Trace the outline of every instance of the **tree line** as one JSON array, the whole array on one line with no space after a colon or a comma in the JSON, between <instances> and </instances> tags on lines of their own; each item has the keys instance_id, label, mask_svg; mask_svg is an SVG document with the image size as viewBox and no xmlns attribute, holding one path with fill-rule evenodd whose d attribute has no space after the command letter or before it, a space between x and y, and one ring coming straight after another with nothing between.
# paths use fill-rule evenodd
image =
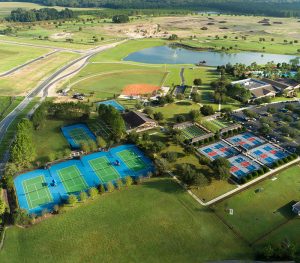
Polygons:
<instances>
[{"instance_id":1,"label":"tree line","mask_svg":"<svg viewBox=\"0 0 300 263\"><path fill-rule=\"evenodd\" d=\"M170 0L166 1L154 0L150 1L146 0L131 0L130 2L123 0L33 0L32 2L48 6L52 6L79 7L100 7L118 9L153 9L170 8L170 6L174 9L180 9L182 8L196 11L211 10L236 14L246 14L265 15L281 17L285 17L300 16L300 3L296 0L247 0L249 1L241 0ZM26 0L20 0L24 2ZM0 0L1 1L7 1L5 0Z\"/></svg>"},{"instance_id":2,"label":"tree line","mask_svg":"<svg viewBox=\"0 0 300 263\"><path fill-rule=\"evenodd\" d=\"M27 10L20 8L15 9L17 10L12 10L10 16L6 18L8 21L21 22L31 22L48 20L67 19L74 18L75 16L73 11L67 8L63 10L59 11L53 8L44 8L36 10L36 9Z\"/></svg>"}]
</instances>

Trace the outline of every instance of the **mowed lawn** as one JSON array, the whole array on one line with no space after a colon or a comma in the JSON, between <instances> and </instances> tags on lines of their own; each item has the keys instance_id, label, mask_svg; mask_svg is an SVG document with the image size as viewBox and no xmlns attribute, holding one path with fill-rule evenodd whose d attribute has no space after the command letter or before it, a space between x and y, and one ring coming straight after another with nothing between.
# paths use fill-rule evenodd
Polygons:
<instances>
[{"instance_id":1,"label":"mowed lawn","mask_svg":"<svg viewBox=\"0 0 300 263\"><path fill-rule=\"evenodd\" d=\"M81 92L87 94L93 94L94 98L101 99L111 98L115 95L121 95L122 91L127 85L134 84L151 84L157 86L161 86L166 74L163 70L147 69L142 69L128 70L124 70L107 73L101 73L97 75L86 78L78 82L71 88L73 92Z\"/></svg>"},{"instance_id":2,"label":"mowed lawn","mask_svg":"<svg viewBox=\"0 0 300 263\"><path fill-rule=\"evenodd\" d=\"M56 70L71 61L77 58L78 54L66 52L58 52L40 61L35 62L10 75L6 77L0 78L0 93L3 95L13 96L16 95L23 95L30 90L38 85L40 81L44 79Z\"/></svg>"},{"instance_id":3,"label":"mowed lawn","mask_svg":"<svg viewBox=\"0 0 300 263\"><path fill-rule=\"evenodd\" d=\"M0 42L0 73L3 72L7 71L15 67L25 63L33 59L48 53L51 52L51 49L43 48L39 48L9 44L5 44Z\"/></svg>"},{"instance_id":4,"label":"mowed lawn","mask_svg":"<svg viewBox=\"0 0 300 263\"><path fill-rule=\"evenodd\" d=\"M250 242L254 242L255 241L270 231L277 228L281 224L285 223L289 220L293 219L295 216L292 212L292 205L295 201L299 201L300 193L300 166L294 166L276 175L277 180L268 179L250 188L249 189L219 203L214 206L215 212L218 214L230 225L246 239ZM234 213L233 215L229 215L228 209L233 209ZM289 237L289 232L294 231L290 229L285 236Z\"/></svg>"},{"instance_id":5,"label":"mowed lawn","mask_svg":"<svg viewBox=\"0 0 300 263\"><path fill-rule=\"evenodd\" d=\"M37 156L36 161L40 161L43 163L49 161L49 155L55 155L57 159L64 157L64 151L67 149L71 149L67 141L63 135L60 128L63 126L70 124L70 123L64 121L47 119L45 127L39 129L34 131L34 141L35 143Z\"/></svg>"},{"instance_id":6,"label":"mowed lawn","mask_svg":"<svg viewBox=\"0 0 300 263\"><path fill-rule=\"evenodd\" d=\"M60 215L46 220L37 225L27 229L11 228L7 230L4 246L0 254L0 263L29 262L56 262L188 262L201 262L209 260L226 259L243 259L252 257L249 247L239 240L208 208L204 208L199 205L171 179L152 179L143 184L99 197L95 200L83 205L79 208L69 210L66 214Z\"/></svg>"},{"instance_id":7,"label":"mowed lawn","mask_svg":"<svg viewBox=\"0 0 300 263\"><path fill-rule=\"evenodd\" d=\"M200 110L200 105L191 101L179 101L174 103L168 104L162 107L154 107L153 110L155 112L160 112L163 114L164 118L165 121L170 122L175 122L175 120L176 116L181 115L185 116L188 121L189 117L188 115L191 110Z\"/></svg>"}]
</instances>

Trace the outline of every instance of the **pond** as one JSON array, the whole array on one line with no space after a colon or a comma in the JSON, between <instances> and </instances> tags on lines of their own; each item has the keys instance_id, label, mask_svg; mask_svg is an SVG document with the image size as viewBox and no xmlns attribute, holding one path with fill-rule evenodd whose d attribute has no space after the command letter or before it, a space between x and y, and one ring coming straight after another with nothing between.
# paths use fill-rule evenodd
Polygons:
<instances>
[{"instance_id":1,"label":"pond","mask_svg":"<svg viewBox=\"0 0 300 263\"><path fill-rule=\"evenodd\" d=\"M201 61L205 61L207 66L213 66L224 65L228 63L234 64L239 63L249 65L254 62L258 64L265 64L272 61L275 63L280 63L284 62L289 63L291 59L297 58L295 56L291 55L271 54L267 53L251 52L227 53L223 52L207 51L198 51L181 48L177 47L163 46L159 46L141 50L130 54L122 60L131 61L143 63L158 64L195 64Z\"/></svg>"}]
</instances>

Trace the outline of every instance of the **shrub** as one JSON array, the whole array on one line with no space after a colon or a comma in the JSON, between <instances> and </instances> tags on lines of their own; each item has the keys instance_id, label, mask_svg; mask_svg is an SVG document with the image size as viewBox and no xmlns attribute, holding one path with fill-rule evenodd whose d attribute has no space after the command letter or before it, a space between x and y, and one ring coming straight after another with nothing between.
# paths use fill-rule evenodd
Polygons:
<instances>
[{"instance_id":1,"label":"shrub","mask_svg":"<svg viewBox=\"0 0 300 263\"><path fill-rule=\"evenodd\" d=\"M93 199L97 196L98 192L96 188L95 187L91 187L88 191L88 193L91 199Z\"/></svg>"},{"instance_id":2,"label":"shrub","mask_svg":"<svg viewBox=\"0 0 300 263\"><path fill-rule=\"evenodd\" d=\"M85 202L86 201L88 197L86 192L84 191L80 192L80 193L79 197L81 202Z\"/></svg>"},{"instance_id":3,"label":"shrub","mask_svg":"<svg viewBox=\"0 0 300 263\"><path fill-rule=\"evenodd\" d=\"M240 183L243 184L247 182L247 178L246 177L242 177L240 180Z\"/></svg>"},{"instance_id":4,"label":"shrub","mask_svg":"<svg viewBox=\"0 0 300 263\"><path fill-rule=\"evenodd\" d=\"M125 185L128 187L132 185L133 184L133 180L131 176L126 176L125 179Z\"/></svg>"},{"instance_id":5,"label":"shrub","mask_svg":"<svg viewBox=\"0 0 300 263\"><path fill-rule=\"evenodd\" d=\"M106 192L105 188L103 184L100 184L98 188L99 189L99 193L102 194L104 194Z\"/></svg>"},{"instance_id":6,"label":"shrub","mask_svg":"<svg viewBox=\"0 0 300 263\"><path fill-rule=\"evenodd\" d=\"M68 204L71 204L69 205L74 206L77 202L78 201L76 196L72 194L68 197Z\"/></svg>"},{"instance_id":7,"label":"shrub","mask_svg":"<svg viewBox=\"0 0 300 263\"><path fill-rule=\"evenodd\" d=\"M119 191L123 185L123 183L121 179L118 179L116 182L116 187Z\"/></svg>"},{"instance_id":8,"label":"shrub","mask_svg":"<svg viewBox=\"0 0 300 263\"><path fill-rule=\"evenodd\" d=\"M110 182L109 181L106 185L107 190L109 193L113 192L115 188L113 184Z\"/></svg>"}]
</instances>

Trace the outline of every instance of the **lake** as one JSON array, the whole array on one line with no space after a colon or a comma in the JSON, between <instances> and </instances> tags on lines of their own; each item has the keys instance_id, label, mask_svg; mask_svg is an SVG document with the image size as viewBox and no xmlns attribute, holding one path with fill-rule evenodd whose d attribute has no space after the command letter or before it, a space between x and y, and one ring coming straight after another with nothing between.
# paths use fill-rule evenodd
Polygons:
<instances>
[{"instance_id":1,"label":"lake","mask_svg":"<svg viewBox=\"0 0 300 263\"><path fill-rule=\"evenodd\" d=\"M143 63L158 64L195 64L201 61L206 61L205 65L210 66L215 66L224 65L228 63L234 64L239 63L249 65L254 62L258 64L265 64L272 61L275 63L280 63L284 62L289 63L291 59L296 58L296 56L288 55L274 54L254 52L248 52L230 53L210 51L198 51L192 50L176 47L163 46L159 46L141 50L130 54L122 60L131 61Z\"/></svg>"}]
</instances>

